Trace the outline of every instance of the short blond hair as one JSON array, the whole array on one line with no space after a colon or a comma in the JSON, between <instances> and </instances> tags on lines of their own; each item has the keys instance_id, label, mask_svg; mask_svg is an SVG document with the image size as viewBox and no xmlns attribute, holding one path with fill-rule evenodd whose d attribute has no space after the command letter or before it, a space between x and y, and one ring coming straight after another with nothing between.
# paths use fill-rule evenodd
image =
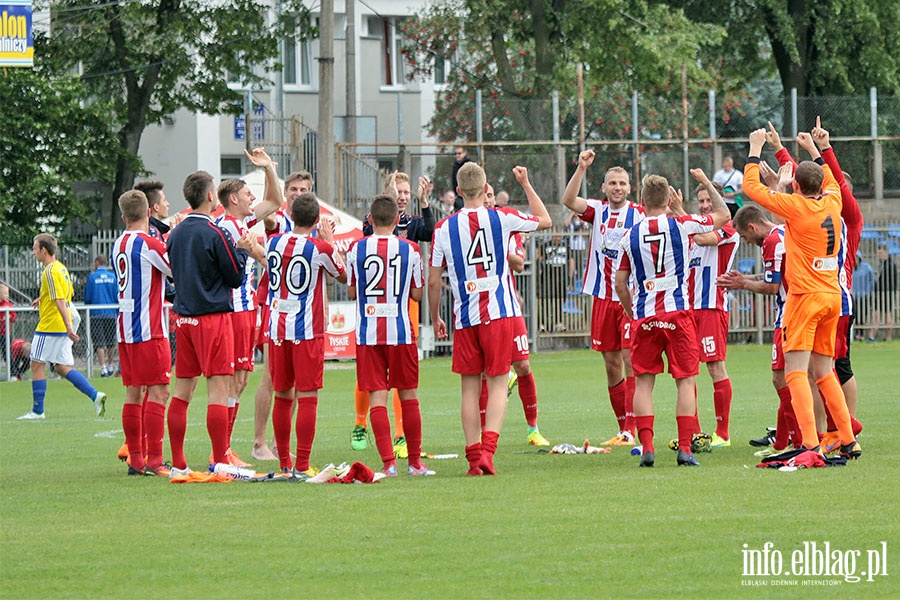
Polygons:
<instances>
[{"instance_id":1,"label":"short blond hair","mask_svg":"<svg viewBox=\"0 0 900 600\"><path fill-rule=\"evenodd\" d=\"M608 180L609 176L614 173L623 175L630 183L630 175L627 170L620 166L613 166L607 170L604 176L604 183Z\"/></svg>"},{"instance_id":2,"label":"short blond hair","mask_svg":"<svg viewBox=\"0 0 900 600\"><path fill-rule=\"evenodd\" d=\"M658 175L648 175L643 178L641 194L642 202L647 208L662 208L666 206L668 202L669 185L666 178Z\"/></svg>"},{"instance_id":3,"label":"short blond hair","mask_svg":"<svg viewBox=\"0 0 900 600\"><path fill-rule=\"evenodd\" d=\"M473 162L468 162L459 169L457 176L457 182L460 195L465 199L469 200L477 198L484 190L486 183L486 176L484 171L481 166Z\"/></svg>"},{"instance_id":4,"label":"short blond hair","mask_svg":"<svg viewBox=\"0 0 900 600\"><path fill-rule=\"evenodd\" d=\"M119 197L118 202L119 209L127 224L129 224L140 221L148 217L149 203L148 199L144 192L134 189L124 193Z\"/></svg>"}]
</instances>

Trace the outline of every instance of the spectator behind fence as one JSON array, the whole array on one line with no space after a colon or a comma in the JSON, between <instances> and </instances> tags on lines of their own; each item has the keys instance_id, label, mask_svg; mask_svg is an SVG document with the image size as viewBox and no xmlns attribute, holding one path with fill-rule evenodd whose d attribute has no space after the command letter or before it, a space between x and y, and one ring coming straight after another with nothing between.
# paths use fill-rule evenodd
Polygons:
<instances>
[{"instance_id":1,"label":"spectator behind fence","mask_svg":"<svg viewBox=\"0 0 900 600\"><path fill-rule=\"evenodd\" d=\"M893 311L895 307L898 287L898 267L893 258L889 253L887 244L882 242L877 249L877 257L879 261L879 267L873 293L874 298L873 327L866 341L871 342L875 341L877 330L882 324L886 326L884 337L884 341L891 341L893 337L893 328L894 324Z\"/></svg>"},{"instance_id":2,"label":"spectator behind fence","mask_svg":"<svg viewBox=\"0 0 900 600\"><path fill-rule=\"evenodd\" d=\"M743 190L743 173L734 168L734 162L732 156L725 156L722 161L722 168L713 175L713 182L721 184L724 190L723 197L732 217L743 204L743 198L741 194Z\"/></svg>"},{"instance_id":3,"label":"spectator behind fence","mask_svg":"<svg viewBox=\"0 0 900 600\"><path fill-rule=\"evenodd\" d=\"M854 320L858 331L856 335L857 342L867 337L867 327L871 313L875 280L875 273L872 265L863 260L862 254L857 252L857 263L854 272L852 291L853 299Z\"/></svg>"},{"instance_id":4,"label":"spectator behind fence","mask_svg":"<svg viewBox=\"0 0 900 600\"><path fill-rule=\"evenodd\" d=\"M11 354L9 381L22 381L29 366L31 350L31 343L19 338L11 340L10 346Z\"/></svg>"},{"instance_id":5,"label":"spectator behind fence","mask_svg":"<svg viewBox=\"0 0 900 600\"><path fill-rule=\"evenodd\" d=\"M464 204L463 197L459 194L458 187L458 181L457 177L460 169L464 164L475 161L467 155L467 149L463 146L454 146L454 162L452 168L452 189L455 195L454 200L454 212L461 210Z\"/></svg>"},{"instance_id":6,"label":"spectator behind fence","mask_svg":"<svg viewBox=\"0 0 900 600\"><path fill-rule=\"evenodd\" d=\"M101 377L108 377L113 375L113 349L116 344L116 323L117 309L112 308L90 309L90 328L92 345L97 354L101 371ZM89 275L85 289L84 300L86 305L105 305L118 303L118 290L116 278L111 269L107 257L100 255L94 259L95 271Z\"/></svg>"},{"instance_id":7,"label":"spectator behind fence","mask_svg":"<svg viewBox=\"0 0 900 600\"><path fill-rule=\"evenodd\" d=\"M8 312L0 312L0 363L6 363L6 343L7 323L11 324L16 322L17 316L13 310ZM9 300L9 288L5 285L0 285L0 307L11 307L15 305Z\"/></svg>"}]
</instances>

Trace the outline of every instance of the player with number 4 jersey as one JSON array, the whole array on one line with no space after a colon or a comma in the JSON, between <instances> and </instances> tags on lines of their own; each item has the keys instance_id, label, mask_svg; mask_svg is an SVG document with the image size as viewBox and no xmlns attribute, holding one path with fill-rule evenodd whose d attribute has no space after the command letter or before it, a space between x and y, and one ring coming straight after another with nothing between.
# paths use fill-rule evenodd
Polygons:
<instances>
[{"instance_id":1,"label":"player with number 4 jersey","mask_svg":"<svg viewBox=\"0 0 900 600\"><path fill-rule=\"evenodd\" d=\"M488 187L483 169L475 163L465 163L457 173L458 191L464 199L464 209L439 222L435 228L429 277L429 303L436 339L448 338L446 324L440 316L440 306L443 270L447 269L454 302L455 323L452 370L461 375L462 393L462 418L470 475L495 474L493 459L505 415L507 378L511 363L512 317L521 313L510 282L507 252L510 236L517 231L531 231L552 227L552 222L543 203L531 185L525 167L514 167L514 174L527 195L533 217L508 208L491 210L484 207L484 197ZM482 372L488 381L488 401L483 434L481 430L478 401Z\"/></svg>"}]
</instances>

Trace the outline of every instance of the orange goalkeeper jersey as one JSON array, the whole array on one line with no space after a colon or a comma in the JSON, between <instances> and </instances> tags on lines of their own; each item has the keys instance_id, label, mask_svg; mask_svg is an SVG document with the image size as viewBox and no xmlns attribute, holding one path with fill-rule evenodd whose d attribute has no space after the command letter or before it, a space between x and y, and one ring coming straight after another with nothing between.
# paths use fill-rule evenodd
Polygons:
<instances>
[{"instance_id":1,"label":"orange goalkeeper jersey","mask_svg":"<svg viewBox=\"0 0 900 600\"><path fill-rule=\"evenodd\" d=\"M822 165L824 173L823 187L824 193L817 198L808 198L797 193L791 194L777 193L760 182L759 165L754 161L745 166L744 191L749 198L785 220L785 231L786 277L790 284L789 294L801 294L817 292L840 293L838 274L838 254L841 231L841 200L840 189L827 165Z\"/></svg>"}]
</instances>

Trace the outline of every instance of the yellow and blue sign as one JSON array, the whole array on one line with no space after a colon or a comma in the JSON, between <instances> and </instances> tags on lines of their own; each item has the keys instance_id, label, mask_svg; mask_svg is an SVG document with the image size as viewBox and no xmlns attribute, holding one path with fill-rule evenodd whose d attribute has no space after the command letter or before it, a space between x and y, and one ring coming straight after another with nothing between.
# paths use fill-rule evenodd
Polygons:
<instances>
[{"instance_id":1,"label":"yellow and blue sign","mask_svg":"<svg viewBox=\"0 0 900 600\"><path fill-rule=\"evenodd\" d=\"M6 0L0 2L0 67L13 66L29 67L33 65L34 49L32 10L32 0Z\"/></svg>"}]
</instances>

